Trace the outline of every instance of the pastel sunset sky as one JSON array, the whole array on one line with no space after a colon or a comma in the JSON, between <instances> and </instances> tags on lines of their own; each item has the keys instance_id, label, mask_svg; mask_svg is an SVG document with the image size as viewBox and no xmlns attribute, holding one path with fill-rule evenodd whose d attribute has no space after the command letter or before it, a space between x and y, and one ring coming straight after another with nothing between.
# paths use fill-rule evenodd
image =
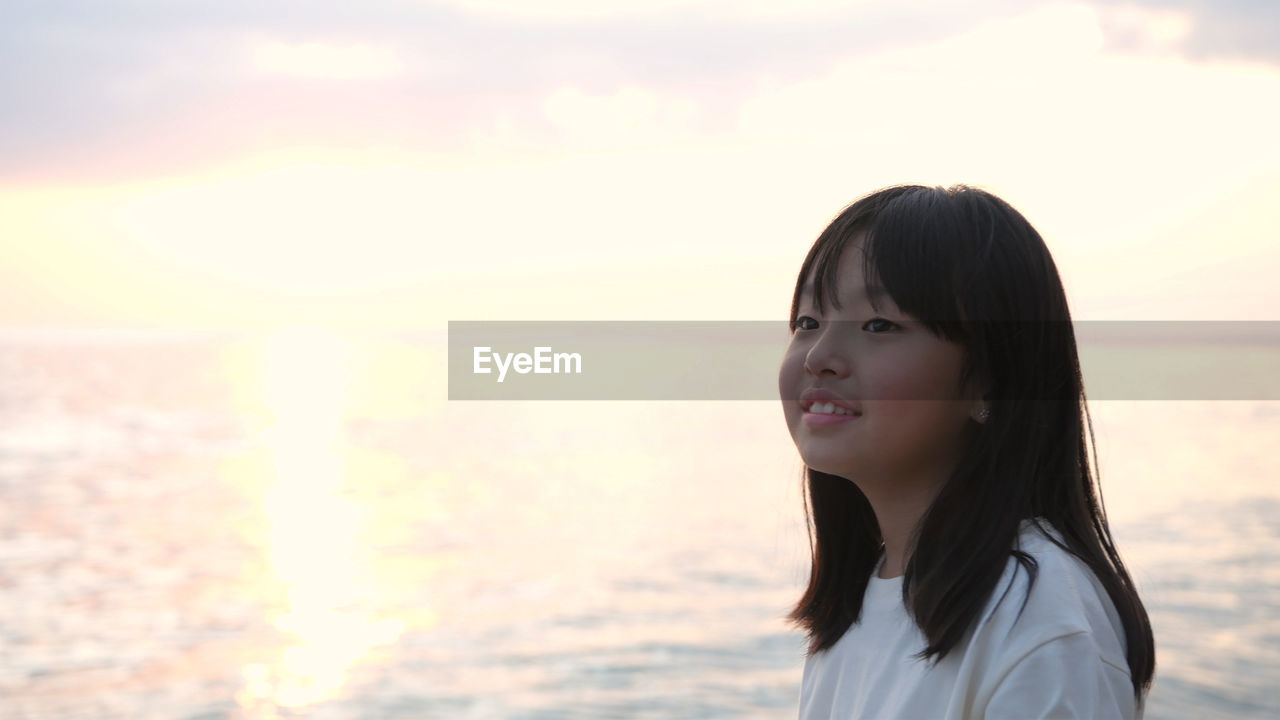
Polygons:
<instances>
[{"instance_id":1,"label":"pastel sunset sky","mask_svg":"<svg viewBox=\"0 0 1280 720\"><path fill-rule=\"evenodd\" d=\"M577 0L400 0L283 2L116 0L3 4L0 14L0 327L266 327L301 322L362 329L438 327L458 319L649 319L767 320L784 318L802 255L831 216L862 194L893 183L974 184L1002 195L1038 226L1056 256L1077 319L1278 319L1280 253L1280 4L1259 1L1017 2L651 0L633 3Z\"/></svg>"}]
</instances>

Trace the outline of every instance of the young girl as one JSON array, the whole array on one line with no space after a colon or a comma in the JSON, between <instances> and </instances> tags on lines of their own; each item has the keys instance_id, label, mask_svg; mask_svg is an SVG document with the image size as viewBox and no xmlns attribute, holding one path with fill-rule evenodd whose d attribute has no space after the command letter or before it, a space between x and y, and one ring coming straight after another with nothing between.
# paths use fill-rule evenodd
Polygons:
<instances>
[{"instance_id":1,"label":"young girl","mask_svg":"<svg viewBox=\"0 0 1280 720\"><path fill-rule=\"evenodd\" d=\"M990 193L966 187L901 186L878 191L848 206L820 235L801 267L790 314L792 337L778 378L787 424L806 467L806 508L813 554L809 585L789 617L808 632L809 648L802 679L800 718L1139 718L1154 671L1154 641L1146 611L1115 547L1087 457L1084 430L1088 417L1073 328L1058 271L1041 236L1016 210Z\"/></svg>"}]
</instances>

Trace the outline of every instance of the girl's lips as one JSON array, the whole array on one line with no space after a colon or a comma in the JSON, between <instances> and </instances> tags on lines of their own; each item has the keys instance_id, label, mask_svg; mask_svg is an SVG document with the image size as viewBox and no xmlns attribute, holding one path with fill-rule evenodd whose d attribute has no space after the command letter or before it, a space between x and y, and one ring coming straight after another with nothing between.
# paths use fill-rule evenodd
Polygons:
<instances>
[{"instance_id":1,"label":"girl's lips","mask_svg":"<svg viewBox=\"0 0 1280 720\"><path fill-rule=\"evenodd\" d=\"M851 415L820 413L816 413L805 411L802 417L802 421L807 425L816 427L838 425L854 421L861 418L861 415Z\"/></svg>"}]
</instances>

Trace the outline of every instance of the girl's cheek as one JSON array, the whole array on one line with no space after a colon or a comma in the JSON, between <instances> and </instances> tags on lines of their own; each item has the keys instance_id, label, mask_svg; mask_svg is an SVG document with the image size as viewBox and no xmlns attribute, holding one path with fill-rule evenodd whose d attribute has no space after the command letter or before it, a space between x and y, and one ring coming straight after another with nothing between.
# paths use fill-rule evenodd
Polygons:
<instances>
[{"instance_id":1,"label":"girl's cheek","mask_svg":"<svg viewBox=\"0 0 1280 720\"><path fill-rule=\"evenodd\" d=\"M865 383L862 389L867 398L891 401L944 400L943 387L947 379L925 353L905 352L867 358L864 364L864 374Z\"/></svg>"},{"instance_id":2,"label":"girl's cheek","mask_svg":"<svg viewBox=\"0 0 1280 720\"><path fill-rule=\"evenodd\" d=\"M779 390L783 400L797 400L803 378L804 351L794 343L788 346L779 369Z\"/></svg>"}]
</instances>

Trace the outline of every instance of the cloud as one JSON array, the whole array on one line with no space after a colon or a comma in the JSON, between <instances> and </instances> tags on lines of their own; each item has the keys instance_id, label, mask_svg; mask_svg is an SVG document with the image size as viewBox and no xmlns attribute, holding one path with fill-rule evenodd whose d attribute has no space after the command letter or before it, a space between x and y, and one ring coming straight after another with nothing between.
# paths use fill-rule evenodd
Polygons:
<instances>
[{"instance_id":1,"label":"cloud","mask_svg":"<svg viewBox=\"0 0 1280 720\"><path fill-rule=\"evenodd\" d=\"M859 59L943 40L1028 11L1027 3L1005 0L958 4L921 0L832 3L807 0L781 14L765 1L670 0L648 3L516 2L512 0L371 0L358 7L335 0L271 3L201 1L179 4L147 0L116 0L105 4L9 3L0 11L0 182L83 181L172 174L284 146L391 147L440 155L537 154L625 140L641 142L727 136L738 126L740 110L764 89L802 85ZM1265 2L1180 0L1099 1L1103 47L1133 52L1280 61L1280 5ZM1029 46L1026 51L1042 57L1047 48Z\"/></svg>"},{"instance_id":2,"label":"cloud","mask_svg":"<svg viewBox=\"0 0 1280 720\"><path fill-rule=\"evenodd\" d=\"M400 76L406 70L404 61L392 50L364 43L346 43L342 44L317 42L289 43L265 39L252 43L248 53L251 66L258 71L268 74L307 78L350 79L378 79Z\"/></svg>"},{"instance_id":3,"label":"cloud","mask_svg":"<svg viewBox=\"0 0 1280 720\"><path fill-rule=\"evenodd\" d=\"M194 164L286 144L383 144L449 152L469 150L458 144L484 141L477 128L514 127L524 143L547 146L564 139L566 93L631 102L644 93L660 93L701 123L730 122L736 101L763 81L806 77L844 59L900 44L938 38L1017 5L1011 0L987 0L979 11L923 2L871 2L832 8L811 2L786 16L769 15L760 3L671 1L639 14L619 11L536 19L500 11L513 5L466 6L390 0L374 0L353 11L346 2L260 4L243 2L170 3L120 0L79 7L58 3L7 4L0 13L0 147L0 181L45 177L86 179L177 172Z\"/></svg>"},{"instance_id":4,"label":"cloud","mask_svg":"<svg viewBox=\"0 0 1280 720\"><path fill-rule=\"evenodd\" d=\"M1104 25L1111 47L1122 49L1172 48L1192 59L1236 59L1280 64L1280 4L1267 0L1100 0L1097 4L1103 11Z\"/></svg>"}]
</instances>

